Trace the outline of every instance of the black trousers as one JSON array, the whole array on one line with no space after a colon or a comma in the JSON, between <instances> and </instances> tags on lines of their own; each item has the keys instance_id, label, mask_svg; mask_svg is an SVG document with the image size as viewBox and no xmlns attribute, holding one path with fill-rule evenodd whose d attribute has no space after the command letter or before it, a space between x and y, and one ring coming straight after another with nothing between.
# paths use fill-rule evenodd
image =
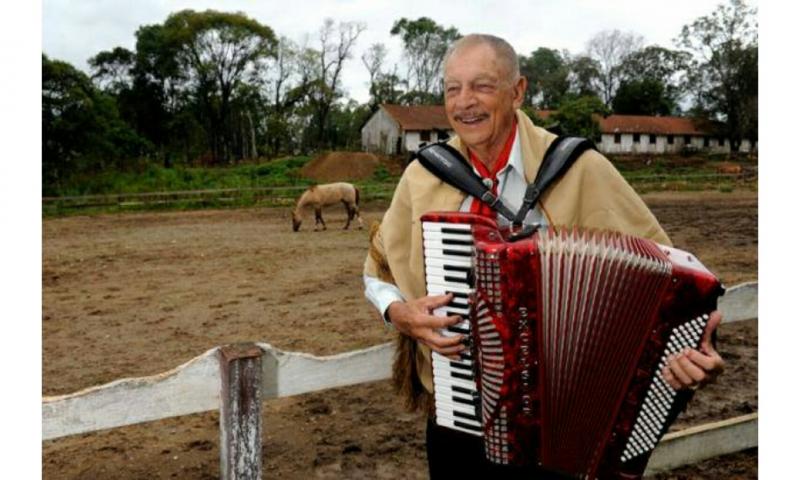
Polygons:
<instances>
[{"instance_id":1,"label":"black trousers","mask_svg":"<svg viewBox=\"0 0 800 480\"><path fill-rule=\"evenodd\" d=\"M436 425L432 419L428 419L426 434L426 446L429 470L431 480L459 478L514 479L537 480L564 479L535 467L515 467L493 464L486 459L482 439L478 437Z\"/></svg>"}]
</instances>

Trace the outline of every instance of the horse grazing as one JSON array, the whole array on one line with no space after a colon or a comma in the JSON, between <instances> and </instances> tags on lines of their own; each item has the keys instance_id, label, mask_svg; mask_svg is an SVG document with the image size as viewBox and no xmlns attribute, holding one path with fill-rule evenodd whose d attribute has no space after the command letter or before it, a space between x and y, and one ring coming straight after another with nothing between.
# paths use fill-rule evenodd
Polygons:
<instances>
[{"instance_id":1,"label":"horse grazing","mask_svg":"<svg viewBox=\"0 0 800 480\"><path fill-rule=\"evenodd\" d=\"M363 222L359 214L359 200L360 194L358 189L350 183L340 182L311 186L300 196L292 213L293 231L298 231L302 222L304 214L308 209L313 208L315 213L315 231L320 223L325 231L326 226L322 216L322 208L340 202L344 204L348 217L344 229L348 229L351 221L355 218L359 224L359 229L363 228Z\"/></svg>"}]
</instances>

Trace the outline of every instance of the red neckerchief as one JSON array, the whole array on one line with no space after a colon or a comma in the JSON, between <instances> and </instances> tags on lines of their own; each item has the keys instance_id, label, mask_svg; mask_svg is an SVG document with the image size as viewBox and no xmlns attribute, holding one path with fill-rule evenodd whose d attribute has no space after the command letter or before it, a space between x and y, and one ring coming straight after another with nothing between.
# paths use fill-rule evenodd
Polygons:
<instances>
[{"instance_id":1,"label":"red neckerchief","mask_svg":"<svg viewBox=\"0 0 800 480\"><path fill-rule=\"evenodd\" d=\"M508 163L516 134L517 126L515 119L512 130L503 147L495 163L491 172L486 167L470 149L469 154L470 161L479 174L484 179L492 179L492 185L491 190L496 196L498 186L497 175ZM494 218L496 213L485 203L477 198L473 198L470 208L470 213L472 213Z\"/></svg>"}]
</instances>

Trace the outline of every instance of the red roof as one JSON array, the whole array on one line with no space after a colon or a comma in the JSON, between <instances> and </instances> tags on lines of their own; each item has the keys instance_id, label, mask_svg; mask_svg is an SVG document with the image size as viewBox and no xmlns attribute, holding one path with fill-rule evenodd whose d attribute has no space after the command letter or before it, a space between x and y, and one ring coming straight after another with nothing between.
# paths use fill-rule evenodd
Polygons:
<instances>
[{"instance_id":1,"label":"red roof","mask_svg":"<svg viewBox=\"0 0 800 480\"><path fill-rule=\"evenodd\" d=\"M380 106L405 130L431 130L435 129L448 130L452 129L446 116L445 110L442 105L413 105L407 106L403 105L383 104Z\"/></svg>"},{"instance_id":2,"label":"red roof","mask_svg":"<svg viewBox=\"0 0 800 480\"><path fill-rule=\"evenodd\" d=\"M660 116L620 115L615 114L605 117L595 115L602 133L630 133L672 135L716 135L716 128L715 124L707 120L668 116ZM444 105L413 105L409 106L388 104L382 104L381 107L405 130L430 130L437 129L448 130L452 129L445 114ZM547 120L558 110L537 110L536 112L540 119Z\"/></svg>"},{"instance_id":3,"label":"red roof","mask_svg":"<svg viewBox=\"0 0 800 480\"><path fill-rule=\"evenodd\" d=\"M600 116L596 117L602 133L636 133L670 135L715 135L715 125L707 120L667 116L659 117L653 116L619 115L614 114L604 118Z\"/></svg>"}]
</instances>

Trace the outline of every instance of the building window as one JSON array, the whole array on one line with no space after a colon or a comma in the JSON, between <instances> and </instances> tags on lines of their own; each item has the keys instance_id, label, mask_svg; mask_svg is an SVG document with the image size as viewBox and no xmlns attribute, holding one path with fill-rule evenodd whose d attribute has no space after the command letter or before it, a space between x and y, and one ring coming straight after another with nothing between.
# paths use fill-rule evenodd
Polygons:
<instances>
[{"instance_id":1,"label":"building window","mask_svg":"<svg viewBox=\"0 0 800 480\"><path fill-rule=\"evenodd\" d=\"M691 137L689 135L685 135L684 138L684 144L687 145L691 144Z\"/></svg>"},{"instance_id":2,"label":"building window","mask_svg":"<svg viewBox=\"0 0 800 480\"><path fill-rule=\"evenodd\" d=\"M667 138L667 143L671 145L674 143L674 136L672 135L668 135Z\"/></svg>"},{"instance_id":3,"label":"building window","mask_svg":"<svg viewBox=\"0 0 800 480\"><path fill-rule=\"evenodd\" d=\"M636 143L640 143L640 134L638 133L634 133L633 136L633 142Z\"/></svg>"},{"instance_id":4,"label":"building window","mask_svg":"<svg viewBox=\"0 0 800 480\"><path fill-rule=\"evenodd\" d=\"M720 146L724 146L725 144L725 139L722 137L721 136L718 140L719 147Z\"/></svg>"},{"instance_id":5,"label":"building window","mask_svg":"<svg viewBox=\"0 0 800 480\"><path fill-rule=\"evenodd\" d=\"M650 134L649 137L649 143L652 144L656 144L656 135L654 134Z\"/></svg>"},{"instance_id":6,"label":"building window","mask_svg":"<svg viewBox=\"0 0 800 480\"><path fill-rule=\"evenodd\" d=\"M430 131L424 130L420 132L420 140L423 141L430 141Z\"/></svg>"},{"instance_id":7,"label":"building window","mask_svg":"<svg viewBox=\"0 0 800 480\"><path fill-rule=\"evenodd\" d=\"M703 146L707 148L710 146L710 137L707 137L707 136L703 138Z\"/></svg>"},{"instance_id":8,"label":"building window","mask_svg":"<svg viewBox=\"0 0 800 480\"><path fill-rule=\"evenodd\" d=\"M614 136L614 143L617 144L621 143L621 134L617 133L615 133Z\"/></svg>"}]
</instances>

